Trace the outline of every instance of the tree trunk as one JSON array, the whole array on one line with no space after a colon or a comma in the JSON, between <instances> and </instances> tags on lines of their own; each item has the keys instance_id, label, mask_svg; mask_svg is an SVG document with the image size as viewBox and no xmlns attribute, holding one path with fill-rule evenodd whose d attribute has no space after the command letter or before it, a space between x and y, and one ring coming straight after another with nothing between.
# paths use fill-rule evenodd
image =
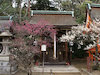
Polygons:
<instances>
[{"instance_id":1,"label":"tree trunk","mask_svg":"<svg viewBox=\"0 0 100 75\"><path fill-rule=\"evenodd\" d=\"M97 70L99 66L98 62L98 59L96 57L96 66ZM96 55L98 58L98 48L96 43Z\"/></svg>"},{"instance_id":2,"label":"tree trunk","mask_svg":"<svg viewBox=\"0 0 100 75\"><path fill-rule=\"evenodd\" d=\"M30 0L28 0L28 16L30 19Z\"/></svg>"},{"instance_id":3,"label":"tree trunk","mask_svg":"<svg viewBox=\"0 0 100 75\"><path fill-rule=\"evenodd\" d=\"M71 61L70 58L71 60L70 49L68 48L68 44L69 43L65 42L66 54L66 62L68 62L71 66Z\"/></svg>"},{"instance_id":4,"label":"tree trunk","mask_svg":"<svg viewBox=\"0 0 100 75\"><path fill-rule=\"evenodd\" d=\"M68 62L68 46L67 42L65 42L65 46L66 52L66 62Z\"/></svg>"},{"instance_id":5,"label":"tree trunk","mask_svg":"<svg viewBox=\"0 0 100 75\"><path fill-rule=\"evenodd\" d=\"M26 69L28 70L27 73L27 75L32 75L32 73L31 68Z\"/></svg>"},{"instance_id":6,"label":"tree trunk","mask_svg":"<svg viewBox=\"0 0 100 75\"><path fill-rule=\"evenodd\" d=\"M22 9L21 4L22 0L20 0L19 5L19 22L21 22L21 18L22 14L21 15Z\"/></svg>"}]
</instances>

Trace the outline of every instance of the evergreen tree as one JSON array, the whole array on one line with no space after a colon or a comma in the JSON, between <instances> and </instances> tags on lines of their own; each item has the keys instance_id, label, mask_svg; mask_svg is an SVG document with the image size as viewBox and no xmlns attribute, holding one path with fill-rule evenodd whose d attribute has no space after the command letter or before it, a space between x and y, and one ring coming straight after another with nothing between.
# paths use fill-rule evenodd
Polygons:
<instances>
[{"instance_id":1,"label":"evergreen tree","mask_svg":"<svg viewBox=\"0 0 100 75\"><path fill-rule=\"evenodd\" d=\"M53 7L52 3L48 0L35 0L37 1L36 4L32 4L32 5L31 9L34 10L59 10L57 8Z\"/></svg>"},{"instance_id":2,"label":"evergreen tree","mask_svg":"<svg viewBox=\"0 0 100 75\"><path fill-rule=\"evenodd\" d=\"M12 7L12 3L10 2L13 0L0 0L0 16L6 16L11 15L14 11Z\"/></svg>"},{"instance_id":3,"label":"evergreen tree","mask_svg":"<svg viewBox=\"0 0 100 75\"><path fill-rule=\"evenodd\" d=\"M92 1L94 3L100 3L100 0L89 0Z\"/></svg>"},{"instance_id":4,"label":"evergreen tree","mask_svg":"<svg viewBox=\"0 0 100 75\"><path fill-rule=\"evenodd\" d=\"M93 3L91 1L85 0L70 0L66 1L62 1L61 6L62 6L62 10L64 10L69 11L74 10L75 14L76 21L81 24L82 23L86 22L85 21L86 15L86 4L89 3Z\"/></svg>"},{"instance_id":5,"label":"evergreen tree","mask_svg":"<svg viewBox=\"0 0 100 75\"><path fill-rule=\"evenodd\" d=\"M13 18L12 18L14 22L17 21L15 22L20 22L29 18L27 17L28 13L28 8L24 5L22 8L21 5L23 1L24 0L16 0L17 5L18 6L14 7L12 5L13 0L0 0L0 16L13 16ZM27 5L29 4L27 3L26 3Z\"/></svg>"}]
</instances>

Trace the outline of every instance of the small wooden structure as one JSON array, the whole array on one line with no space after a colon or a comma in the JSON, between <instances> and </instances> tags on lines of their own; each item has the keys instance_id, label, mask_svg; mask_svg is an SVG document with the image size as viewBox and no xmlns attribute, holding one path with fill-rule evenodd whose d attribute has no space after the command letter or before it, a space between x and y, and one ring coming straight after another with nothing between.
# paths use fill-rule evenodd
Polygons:
<instances>
[{"instance_id":1,"label":"small wooden structure","mask_svg":"<svg viewBox=\"0 0 100 75\"><path fill-rule=\"evenodd\" d=\"M56 32L59 33L54 35L54 41L53 39L52 44L54 48L48 49L47 50L45 53L45 58L46 56L45 60L47 60L44 62L51 62L51 63L55 61L55 60L52 59L57 59L58 62L66 62L68 49L67 47L67 43L65 47L65 43L63 43L57 42L57 39L63 35L61 34L65 34L66 32L66 30L70 30L72 26L74 26L78 25L75 20L74 15L74 11L52 11L38 10L32 10L31 13L31 18L30 22L31 24L35 24L39 22L40 21L44 21L49 22L50 25L54 25L58 31Z\"/></svg>"}]
</instances>

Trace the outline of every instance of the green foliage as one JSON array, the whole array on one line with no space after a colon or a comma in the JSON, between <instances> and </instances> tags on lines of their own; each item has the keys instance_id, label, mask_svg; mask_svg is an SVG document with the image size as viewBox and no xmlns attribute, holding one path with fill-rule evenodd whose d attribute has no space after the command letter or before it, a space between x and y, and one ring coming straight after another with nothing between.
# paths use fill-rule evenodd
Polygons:
<instances>
[{"instance_id":1,"label":"green foliage","mask_svg":"<svg viewBox=\"0 0 100 75\"><path fill-rule=\"evenodd\" d=\"M65 10L69 11L70 9L70 11L73 10L75 11L75 15L76 21L77 22L80 24L84 23L86 18L86 4L89 3L93 3L91 1L85 0L86 1L80 0L73 0L71 1L63 1L62 4L62 9Z\"/></svg>"},{"instance_id":2,"label":"green foliage","mask_svg":"<svg viewBox=\"0 0 100 75\"><path fill-rule=\"evenodd\" d=\"M93 3L91 1L85 0L84 2L79 5L76 5L75 12L76 22L78 22L80 24L84 23L86 19L86 4L89 3Z\"/></svg>"},{"instance_id":3,"label":"green foliage","mask_svg":"<svg viewBox=\"0 0 100 75\"><path fill-rule=\"evenodd\" d=\"M100 0L89 0L92 1L94 3L100 3Z\"/></svg>"},{"instance_id":4,"label":"green foliage","mask_svg":"<svg viewBox=\"0 0 100 75\"><path fill-rule=\"evenodd\" d=\"M49 6L53 4L48 0L35 0L38 2L36 4L32 4L32 5L31 9L34 10L59 10L57 8Z\"/></svg>"},{"instance_id":5,"label":"green foliage","mask_svg":"<svg viewBox=\"0 0 100 75\"><path fill-rule=\"evenodd\" d=\"M75 13L76 21L81 24L82 23L85 21L86 15L86 5L84 4L80 5L77 5L75 9Z\"/></svg>"},{"instance_id":6,"label":"green foliage","mask_svg":"<svg viewBox=\"0 0 100 75\"><path fill-rule=\"evenodd\" d=\"M13 16L13 18L12 18L14 22L20 22L20 19L22 21L27 19L28 21L29 18L27 16L28 9L25 7L21 8L20 6L21 2L21 0L17 0L18 6L19 7L13 8L12 5L12 0L0 0L0 16ZM21 18L20 16L21 14ZM21 12L20 13L20 11L21 11Z\"/></svg>"},{"instance_id":7,"label":"green foliage","mask_svg":"<svg viewBox=\"0 0 100 75\"><path fill-rule=\"evenodd\" d=\"M84 45L80 45L80 47L79 49L78 47L79 45L76 43L75 42L72 48L72 51L74 51L74 53L72 53L72 58L83 58L87 56L87 54L85 50L84 49Z\"/></svg>"},{"instance_id":8,"label":"green foliage","mask_svg":"<svg viewBox=\"0 0 100 75\"><path fill-rule=\"evenodd\" d=\"M71 2L69 1L64 2L66 1L62 2L62 6L63 10L68 10L66 11L70 10L68 11L72 10L73 6Z\"/></svg>"},{"instance_id":9,"label":"green foliage","mask_svg":"<svg viewBox=\"0 0 100 75\"><path fill-rule=\"evenodd\" d=\"M10 1L12 0L1 0L0 3L0 16L4 15L3 16L5 15L6 16L10 15L15 11L12 7L11 2Z\"/></svg>"},{"instance_id":10,"label":"green foliage","mask_svg":"<svg viewBox=\"0 0 100 75\"><path fill-rule=\"evenodd\" d=\"M76 49L73 54L73 58L83 58L87 56L87 54L85 50L80 49Z\"/></svg>"},{"instance_id":11,"label":"green foliage","mask_svg":"<svg viewBox=\"0 0 100 75\"><path fill-rule=\"evenodd\" d=\"M49 9L50 6L48 5L52 4L48 1L50 0L37 0L36 6L38 10L44 10Z\"/></svg>"}]
</instances>

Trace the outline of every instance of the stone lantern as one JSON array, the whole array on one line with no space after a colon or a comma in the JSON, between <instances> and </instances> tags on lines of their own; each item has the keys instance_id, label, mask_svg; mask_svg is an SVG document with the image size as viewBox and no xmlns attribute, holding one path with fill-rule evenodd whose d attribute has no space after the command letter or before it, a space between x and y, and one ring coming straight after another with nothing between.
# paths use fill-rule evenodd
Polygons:
<instances>
[{"instance_id":1,"label":"stone lantern","mask_svg":"<svg viewBox=\"0 0 100 75\"><path fill-rule=\"evenodd\" d=\"M17 67L15 66L11 66L10 61L10 57L9 46L11 42L10 43L10 38L12 35L9 31L5 31L1 33L0 36L0 74L9 74L13 71L15 71Z\"/></svg>"}]
</instances>

